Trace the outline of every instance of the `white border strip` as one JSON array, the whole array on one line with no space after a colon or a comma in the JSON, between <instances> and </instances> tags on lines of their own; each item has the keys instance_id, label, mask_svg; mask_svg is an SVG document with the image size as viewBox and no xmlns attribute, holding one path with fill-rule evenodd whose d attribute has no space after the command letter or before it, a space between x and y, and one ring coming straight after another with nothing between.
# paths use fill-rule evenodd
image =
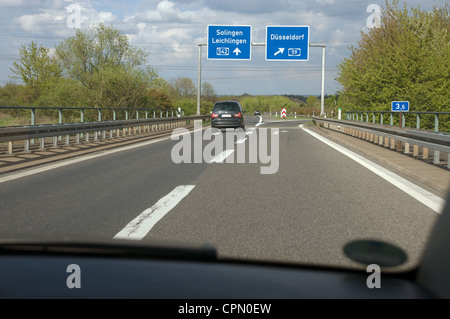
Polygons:
<instances>
[{"instance_id":1,"label":"white border strip","mask_svg":"<svg viewBox=\"0 0 450 319\"><path fill-rule=\"evenodd\" d=\"M442 213L446 201L396 174L359 155L313 132L305 128L303 124L298 126L309 134L355 161L368 169L384 179L409 195L434 211L438 213Z\"/></svg>"},{"instance_id":2,"label":"white border strip","mask_svg":"<svg viewBox=\"0 0 450 319\"><path fill-rule=\"evenodd\" d=\"M118 233L112 238L117 239L123 239L140 240L145 237L155 224L161 219L181 201L196 185L181 185L162 198L154 205L152 207L147 209L135 218Z\"/></svg>"}]
</instances>

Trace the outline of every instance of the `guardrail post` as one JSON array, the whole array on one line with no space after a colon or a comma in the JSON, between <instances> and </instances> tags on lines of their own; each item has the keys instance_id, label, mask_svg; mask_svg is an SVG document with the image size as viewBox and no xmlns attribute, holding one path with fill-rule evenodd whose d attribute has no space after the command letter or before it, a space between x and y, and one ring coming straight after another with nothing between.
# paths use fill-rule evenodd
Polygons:
<instances>
[{"instance_id":1,"label":"guardrail post","mask_svg":"<svg viewBox=\"0 0 450 319\"><path fill-rule=\"evenodd\" d=\"M41 137L43 138L40 138L40 149L44 149L45 147L45 137Z\"/></svg>"},{"instance_id":2,"label":"guardrail post","mask_svg":"<svg viewBox=\"0 0 450 319\"><path fill-rule=\"evenodd\" d=\"M101 122L102 120L102 114L100 109L98 109L98 121Z\"/></svg>"},{"instance_id":3,"label":"guardrail post","mask_svg":"<svg viewBox=\"0 0 450 319\"><path fill-rule=\"evenodd\" d=\"M117 110L113 109L113 121L117 120L116 119L116 111Z\"/></svg>"},{"instance_id":4,"label":"guardrail post","mask_svg":"<svg viewBox=\"0 0 450 319\"><path fill-rule=\"evenodd\" d=\"M438 115L436 112L435 117L434 131L436 131L436 133L439 129L439 122Z\"/></svg>"},{"instance_id":5,"label":"guardrail post","mask_svg":"<svg viewBox=\"0 0 450 319\"><path fill-rule=\"evenodd\" d=\"M59 120L59 124L62 124L63 122L63 117L62 110L60 107L58 110ZM59 136L58 139L61 140L62 140L62 136Z\"/></svg>"},{"instance_id":6,"label":"guardrail post","mask_svg":"<svg viewBox=\"0 0 450 319\"><path fill-rule=\"evenodd\" d=\"M413 145L413 156L417 157L418 155L419 157L419 146L417 145Z\"/></svg>"},{"instance_id":7,"label":"guardrail post","mask_svg":"<svg viewBox=\"0 0 450 319\"><path fill-rule=\"evenodd\" d=\"M409 154L410 152L410 143L406 142L405 141L404 152L405 154Z\"/></svg>"},{"instance_id":8,"label":"guardrail post","mask_svg":"<svg viewBox=\"0 0 450 319\"><path fill-rule=\"evenodd\" d=\"M80 143L80 134L76 134L75 143Z\"/></svg>"},{"instance_id":9,"label":"guardrail post","mask_svg":"<svg viewBox=\"0 0 450 319\"><path fill-rule=\"evenodd\" d=\"M163 113L161 109L160 111L160 118L164 117L163 116Z\"/></svg>"},{"instance_id":10,"label":"guardrail post","mask_svg":"<svg viewBox=\"0 0 450 319\"><path fill-rule=\"evenodd\" d=\"M424 159L428 159L428 148L424 147L422 149L422 156L423 154L422 158Z\"/></svg>"},{"instance_id":11,"label":"guardrail post","mask_svg":"<svg viewBox=\"0 0 450 319\"><path fill-rule=\"evenodd\" d=\"M366 115L366 121L368 124L369 120L369 112L367 112Z\"/></svg>"},{"instance_id":12,"label":"guardrail post","mask_svg":"<svg viewBox=\"0 0 450 319\"><path fill-rule=\"evenodd\" d=\"M35 120L36 116L35 112L36 114L36 109L32 108L31 109L31 125L35 125ZM35 140L33 139L31 139L31 143L34 144L35 142Z\"/></svg>"},{"instance_id":13,"label":"guardrail post","mask_svg":"<svg viewBox=\"0 0 450 319\"><path fill-rule=\"evenodd\" d=\"M53 138L53 147L57 147L58 145L58 138L59 137L55 136Z\"/></svg>"},{"instance_id":14,"label":"guardrail post","mask_svg":"<svg viewBox=\"0 0 450 319\"><path fill-rule=\"evenodd\" d=\"M372 115L373 115L372 118L372 123L374 123L374 125L376 121L375 118L375 112L373 112Z\"/></svg>"},{"instance_id":15,"label":"guardrail post","mask_svg":"<svg viewBox=\"0 0 450 319\"><path fill-rule=\"evenodd\" d=\"M401 127L404 128L405 126L405 116L404 112L400 112L401 118Z\"/></svg>"},{"instance_id":16,"label":"guardrail post","mask_svg":"<svg viewBox=\"0 0 450 319\"><path fill-rule=\"evenodd\" d=\"M157 111L153 110L153 118L157 117L156 116L156 112Z\"/></svg>"},{"instance_id":17,"label":"guardrail post","mask_svg":"<svg viewBox=\"0 0 450 319\"><path fill-rule=\"evenodd\" d=\"M65 144L68 145L70 144L70 135L66 135L65 138Z\"/></svg>"},{"instance_id":18,"label":"guardrail post","mask_svg":"<svg viewBox=\"0 0 450 319\"><path fill-rule=\"evenodd\" d=\"M436 150L434 150L434 154L433 161L434 164L439 164L440 162L440 151Z\"/></svg>"},{"instance_id":19,"label":"guardrail post","mask_svg":"<svg viewBox=\"0 0 450 319\"><path fill-rule=\"evenodd\" d=\"M393 126L393 114L391 111L390 116L390 125Z\"/></svg>"},{"instance_id":20,"label":"guardrail post","mask_svg":"<svg viewBox=\"0 0 450 319\"><path fill-rule=\"evenodd\" d=\"M380 124L383 124L383 114L385 113L381 112L380 115Z\"/></svg>"},{"instance_id":21,"label":"guardrail post","mask_svg":"<svg viewBox=\"0 0 450 319\"><path fill-rule=\"evenodd\" d=\"M124 111L126 112L125 114L125 116L126 114L125 119L128 120L128 110Z\"/></svg>"},{"instance_id":22,"label":"guardrail post","mask_svg":"<svg viewBox=\"0 0 450 319\"><path fill-rule=\"evenodd\" d=\"M416 115L416 129L420 129L420 115L418 112Z\"/></svg>"},{"instance_id":23,"label":"guardrail post","mask_svg":"<svg viewBox=\"0 0 450 319\"><path fill-rule=\"evenodd\" d=\"M13 154L13 143L14 142L11 141L7 142L7 154Z\"/></svg>"},{"instance_id":24,"label":"guardrail post","mask_svg":"<svg viewBox=\"0 0 450 319\"><path fill-rule=\"evenodd\" d=\"M30 140L26 139L24 142L24 150L25 152L29 152Z\"/></svg>"},{"instance_id":25,"label":"guardrail post","mask_svg":"<svg viewBox=\"0 0 450 319\"><path fill-rule=\"evenodd\" d=\"M80 122L83 123L84 121L84 109L80 109Z\"/></svg>"}]
</instances>

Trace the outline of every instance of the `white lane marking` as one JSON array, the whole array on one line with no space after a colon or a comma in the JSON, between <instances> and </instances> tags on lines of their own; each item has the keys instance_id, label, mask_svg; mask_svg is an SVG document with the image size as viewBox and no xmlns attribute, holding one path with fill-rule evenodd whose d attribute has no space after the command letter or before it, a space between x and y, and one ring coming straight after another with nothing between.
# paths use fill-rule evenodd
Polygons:
<instances>
[{"instance_id":1,"label":"white lane marking","mask_svg":"<svg viewBox=\"0 0 450 319\"><path fill-rule=\"evenodd\" d=\"M117 239L123 239L140 240L145 237L155 224L161 219L181 201L196 185L181 185L162 198L154 205L144 211L134 219L112 238Z\"/></svg>"},{"instance_id":2,"label":"white lane marking","mask_svg":"<svg viewBox=\"0 0 450 319\"><path fill-rule=\"evenodd\" d=\"M243 138L238 140L237 140L235 144L240 144L244 143L247 139L248 138Z\"/></svg>"},{"instance_id":3,"label":"white lane marking","mask_svg":"<svg viewBox=\"0 0 450 319\"><path fill-rule=\"evenodd\" d=\"M234 152L234 150L229 149L222 152L213 158L209 163L223 163L223 162L228 156Z\"/></svg>"},{"instance_id":4,"label":"white lane marking","mask_svg":"<svg viewBox=\"0 0 450 319\"><path fill-rule=\"evenodd\" d=\"M303 124L298 126L311 135L360 164L370 170L398 188L436 212L440 214L443 210L445 204L445 200L422 188L394 173L367 159L323 137L318 134L313 132L308 129L304 128Z\"/></svg>"},{"instance_id":5,"label":"white lane marking","mask_svg":"<svg viewBox=\"0 0 450 319\"><path fill-rule=\"evenodd\" d=\"M258 125L264 124L262 122L262 118L260 115L259 118L260 118L258 123L254 125L256 126L254 127L260 126Z\"/></svg>"},{"instance_id":6,"label":"white lane marking","mask_svg":"<svg viewBox=\"0 0 450 319\"><path fill-rule=\"evenodd\" d=\"M245 135L249 135L253 134L254 130L249 129L249 130L245 132Z\"/></svg>"},{"instance_id":7,"label":"white lane marking","mask_svg":"<svg viewBox=\"0 0 450 319\"><path fill-rule=\"evenodd\" d=\"M107 155L140 147L156 143L161 141L170 139L170 135L169 137L160 138L153 140L148 141L126 146L121 147L111 150L101 151L94 154L81 156L73 159L65 160L55 163L51 164L14 173L0 177L0 183L1 183L32 175L50 170L61 167L73 164L92 159Z\"/></svg>"}]
</instances>

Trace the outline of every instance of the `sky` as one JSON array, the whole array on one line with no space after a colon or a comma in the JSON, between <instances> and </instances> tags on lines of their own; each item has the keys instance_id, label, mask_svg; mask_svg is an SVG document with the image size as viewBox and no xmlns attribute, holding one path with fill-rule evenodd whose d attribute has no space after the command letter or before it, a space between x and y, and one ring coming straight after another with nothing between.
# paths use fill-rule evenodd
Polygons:
<instances>
[{"instance_id":1,"label":"sky","mask_svg":"<svg viewBox=\"0 0 450 319\"><path fill-rule=\"evenodd\" d=\"M131 45L144 49L149 54L147 63L156 69L160 77L170 81L178 77L190 77L197 85L198 77L199 55L198 44L208 43L207 33L208 25L252 26L251 41L255 43L266 43L266 26L310 26L310 43L325 43L325 94L335 94L341 88L336 80L339 64L350 55L352 45L356 47L362 32L367 32L373 23L374 8L383 6L386 0L175 0L134 0L128 1L104 0L0 0L0 86L10 82L20 82L12 77L11 66L19 57L19 48L34 41L51 49L62 41L75 34L75 28L86 29L104 23L116 27L128 37ZM321 95L321 78L322 48L309 47L309 61L265 61L265 46L251 46L251 60L219 60L207 58L207 48L202 46L201 65L201 81L210 83L219 95L280 95L284 94ZM428 12L435 5L443 5L447 0L406 0L407 7L420 7Z\"/></svg>"}]
</instances>

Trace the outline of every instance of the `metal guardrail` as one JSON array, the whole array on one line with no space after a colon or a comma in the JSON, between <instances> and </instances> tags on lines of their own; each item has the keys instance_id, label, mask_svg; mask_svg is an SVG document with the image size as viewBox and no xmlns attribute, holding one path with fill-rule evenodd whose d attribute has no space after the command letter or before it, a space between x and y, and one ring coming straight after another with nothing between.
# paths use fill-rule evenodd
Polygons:
<instances>
[{"instance_id":1,"label":"metal guardrail","mask_svg":"<svg viewBox=\"0 0 450 319\"><path fill-rule=\"evenodd\" d=\"M430 115L434 118L434 131L437 132L439 131L439 122L440 124L439 116L450 116L450 112L437 112L413 111L403 112L381 111L348 111L344 113L344 117L348 120L356 121L377 123L378 119L379 124L386 125L394 126L394 117L399 117L399 123L402 128L405 127L406 117L408 115L415 114L415 119L416 129L421 129L421 120L423 116ZM389 120L389 124L384 123L385 116L388 113ZM372 121L369 120L369 114L373 115L372 116Z\"/></svg>"},{"instance_id":2,"label":"metal guardrail","mask_svg":"<svg viewBox=\"0 0 450 319\"><path fill-rule=\"evenodd\" d=\"M45 148L45 138L53 137L53 147L58 147L58 140L62 140L61 136L65 136L64 144L70 145L70 136L75 136L75 143L80 143L80 137L84 137L85 142L90 142L90 133L94 134L93 140L97 140L99 132L104 140L106 137L106 132L109 132L109 138L120 137L135 134L172 129L177 127L190 125L195 120L207 120L211 115L196 115L192 116L142 119L78 123L58 124L36 125L24 126L0 127L0 142L7 142L7 154L13 154L13 141L24 141L24 150L29 152L31 143L36 139L40 139L40 149Z\"/></svg>"},{"instance_id":3,"label":"metal guardrail","mask_svg":"<svg viewBox=\"0 0 450 319\"><path fill-rule=\"evenodd\" d=\"M317 117L313 117L314 121L321 123L323 127L366 140L370 142L403 152L406 154L412 154L415 158L421 155L423 159L428 159L429 154L429 150L433 150L433 164L441 164L441 152L447 153L447 168L450 168L450 134L411 129L409 128L400 128L390 127L386 125L358 122L357 123L346 120L341 120L329 119ZM411 153L411 145L413 149Z\"/></svg>"},{"instance_id":4,"label":"metal guardrail","mask_svg":"<svg viewBox=\"0 0 450 319\"><path fill-rule=\"evenodd\" d=\"M172 109L166 109L164 110L156 108L104 108L82 107L50 107L16 106L0 106L0 110L30 110L30 125L36 125L36 110L58 110L58 123L63 124L63 111L71 111L78 110L80 113L80 122L85 122L85 110L97 110L97 119L99 122L102 121L102 115L103 111L112 111L112 119L113 121L117 120L117 113L125 113L125 120L129 120L129 113L135 111L136 113L136 119L139 119L140 114L144 114L144 118L149 118L149 113L154 118L158 117L160 118L164 117L169 117L169 113L172 117L180 115L180 116L184 116L184 110L181 110L181 114L178 114L178 110Z\"/></svg>"}]
</instances>

